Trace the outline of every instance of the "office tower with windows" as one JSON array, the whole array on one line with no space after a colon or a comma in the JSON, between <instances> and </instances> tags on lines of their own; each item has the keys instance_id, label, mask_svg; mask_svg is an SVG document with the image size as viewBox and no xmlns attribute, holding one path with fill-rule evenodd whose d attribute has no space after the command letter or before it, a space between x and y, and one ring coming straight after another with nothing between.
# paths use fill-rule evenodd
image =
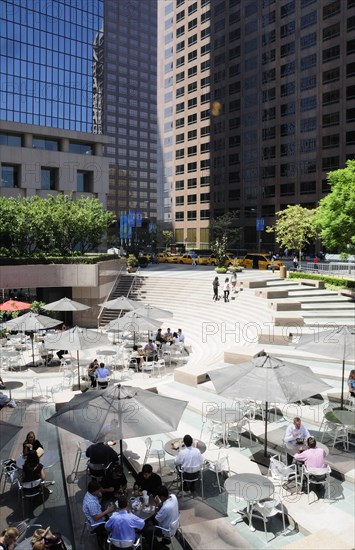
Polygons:
<instances>
[{"instance_id":1,"label":"office tower with windows","mask_svg":"<svg viewBox=\"0 0 355 550\"><path fill-rule=\"evenodd\" d=\"M161 42L159 115L162 149L158 188L164 200L161 216L168 220L170 204L176 239L192 248L208 246L210 220L228 211L238 211L240 223L240 245L251 250L267 251L274 248L273 235L257 231L257 219L270 226L275 220L275 213L294 203L312 209L329 190L326 175L329 171L344 167L347 159L354 158L355 60L355 0L181 0L161 2L159 14L159 31L164 37Z\"/></svg>"},{"instance_id":2,"label":"office tower with windows","mask_svg":"<svg viewBox=\"0 0 355 550\"><path fill-rule=\"evenodd\" d=\"M94 194L116 214L130 210L141 210L144 217L156 218L156 150L157 146L156 95L156 3L149 0L93 0L89 2L65 0L22 2L15 0L0 0L0 149L1 179L0 194L4 196L29 196L35 194L46 196L50 193L67 192Z\"/></svg>"}]
</instances>

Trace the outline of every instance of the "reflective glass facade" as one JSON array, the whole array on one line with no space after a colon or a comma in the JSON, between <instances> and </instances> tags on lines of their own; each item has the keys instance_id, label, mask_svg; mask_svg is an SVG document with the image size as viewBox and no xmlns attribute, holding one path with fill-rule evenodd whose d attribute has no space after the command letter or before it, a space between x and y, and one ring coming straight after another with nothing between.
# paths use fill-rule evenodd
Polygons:
<instances>
[{"instance_id":1,"label":"reflective glass facade","mask_svg":"<svg viewBox=\"0 0 355 550\"><path fill-rule=\"evenodd\" d=\"M97 54L97 46L100 42L103 28L104 0L4 0L0 0L0 120L4 120L86 132L101 132L101 127L93 122L96 107L101 105L102 87L95 85L98 75L102 74L102 60Z\"/></svg>"}]
</instances>

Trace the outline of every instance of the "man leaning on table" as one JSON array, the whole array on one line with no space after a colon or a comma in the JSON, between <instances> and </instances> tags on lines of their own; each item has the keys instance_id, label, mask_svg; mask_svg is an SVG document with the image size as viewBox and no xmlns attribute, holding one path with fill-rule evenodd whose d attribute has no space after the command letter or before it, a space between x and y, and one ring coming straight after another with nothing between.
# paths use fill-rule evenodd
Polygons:
<instances>
[{"instance_id":1,"label":"man leaning on table","mask_svg":"<svg viewBox=\"0 0 355 550\"><path fill-rule=\"evenodd\" d=\"M311 435L306 427L302 425L300 416L293 419L293 424L291 424L287 427L284 439L286 446L291 445L296 445L298 440L302 440L305 441ZM291 465L293 461L293 456L287 452L287 464Z\"/></svg>"},{"instance_id":2,"label":"man leaning on table","mask_svg":"<svg viewBox=\"0 0 355 550\"><path fill-rule=\"evenodd\" d=\"M137 537L136 534L136 530L141 531L145 525L144 519L138 517L132 513L128 512L128 502L126 496L120 496L118 499L118 511L113 513L105 525L106 530L110 533L110 539L121 541L135 541Z\"/></svg>"},{"instance_id":3,"label":"man leaning on table","mask_svg":"<svg viewBox=\"0 0 355 550\"><path fill-rule=\"evenodd\" d=\"M325 458L326 454L324 449L316 447L316 439L311 436L307 438L307 443L308 449L301 452L299 452L294 455L294 459L299 462L302 462L306 465L307 469L320 468L326 468ZM323 498L324 496L325 487L322 485L314 485L313 488L311 483L312 488L318 495L318 497ZM315 481L320 481L325 480L325 475L323 476L313 476ZM312 481L312 476L310 478Z\"/></svg>"},{"instance_id":4,"label":"man leaning on table","mask_svg":"<svg viewBox=\"0 0 355 550\"><path fill-rule=\"evenodd\" d=\"M190 479L196 478L196 474L201 470L203 462L203 458L201 453L199 449L192 446L193 440L191 436L187 434L184 436L183 441L185 448L181 449L175 459L175 465L179 467L183 472L183 479L187 481ZM194 488L194 483L185 483L184 481L183 488L185 492L189 491L193 492Z\"/></svg>"},{"instance_id":5,"label":"man leaning on table","mask_svg":"<svg viewBox=\"0 0 355 550\"><path fill-rule=\"evenodd\" d=\"M105 527L105 522L107 518L107 515L113 512L115 508L114 506L108 506L102 511L100 499L101 501L102 492L100 486L97 481L91 481L88 485L86 493L83 500L83 512L91 527L91 532L95 533L100 550L105 550L106 546L106 539L107 537Z\"/></svg>"}]
</instances>

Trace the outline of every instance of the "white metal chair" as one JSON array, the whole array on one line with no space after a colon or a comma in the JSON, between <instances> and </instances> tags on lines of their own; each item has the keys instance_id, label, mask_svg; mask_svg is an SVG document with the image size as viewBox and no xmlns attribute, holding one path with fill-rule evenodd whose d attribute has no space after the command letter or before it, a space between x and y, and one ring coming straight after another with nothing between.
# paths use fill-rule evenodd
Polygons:
<instances>
[{"instance_id":1,"label":"white metal chair","mask_svg":"<svg viewBox=\"0 0 355 550\"><path fill-rule=\"evenodd\" d=\"M222 489L219 476L225 472L226 472L228 477L230 476L230 468L228 454L219 452L218 455L217 460L210 460L206 461L204 465L205 469L214 472L216 475L219 492L221 493Z\"/></svg>"},{"instance_id":2,"label":"white metal chair","mask_svg":"<svg viewBox=\"0 0 355 550\"><path fill-rule=\"evenodd\" d=\"M310 485L322 485L328 489L328 500L330 500L330 477L331 469L329 465L324 468L308 468L304 464L302 470L301 484L303 485L304 479L305 478L307 483L308 501L310 505Z\"/></svg>"},{"instance_id":3,"label":"white metal chair","mask_svg":"<svg viewBox=\"0 0 355 550\"><path fill-rule=\"evenodd\" d=\"M348 405L347 403L348 408L352 411L355 411L355 397L350 394L350 392L349 391L348 398Z\"/></svg>"},{"instance_id":4,"label":"white metal chair","mask_svg":"<svg viewBox=\"0 0 355 550\"><path fill-rule=\"evenodd\" d=\"M152 541L151 546L151 550L153 550L154 542L154 538L155 530L158 529L162 532L163 537L167 539L170 539L171 543L171 546L172 550L174 550L174 540L178 532L179 533L180 533L182 541L183 546L185 549L185 543L181 525L180 524L180 519L179 516L176 520L171 523L168 529L158 526L154 526Z\"/></svg>"},{"instance_id":5,"label":"white metal chair","mask_svg":"<svg viewBox=\"0 0 355 550\"><path fill-rule=\"evenodd\" d=\"M264 529L267 543L269 542L268 537L267 525L268 519L278 514L282 514L283 528L282 534L285 535L286 533L284 508L281 499L277 496L274 498L270 498L262 500L253 504L251 512L251 518L256 517L253 512L257 512L262 517L264 525ZM250 530L255 531L251 521L250 524ZM274 538L269 540L273 540Z\"/></svg>"},{"instance_id":6,"label":"white metal chair","mask_svg":"<svg viewBox=\"0 0 355 550\"><path fill-rule=\"evenodd\" d=\"M109 544L109 550L113 547L118 548L128 548L135 549L142 548L142 537L140 534L136 540L137 541L129 540L119 540L108 538L107 541Z\"/></svg>"},{"instance_id":7,"label":"white metal chair","mask_svg":"<svg viewBox=\"0 0 355 550\"><path fill-rule=\"evenodd\" d=\"M253 446L253 441L252 436L249 419L247 417L243 417L242 419L234 423L229 425L227 434L226 435L226 441L228 444L230 440L237 442L239 449L241 448L241 438L243 434L249 433L250 445Z\"/></svg>"},{"instance_id":8,"label":"white metal chair","mask_svg":"<svg viewBox=\"0 0 355 550\"><path fill-rule=\"evenodd\" d=\"M162 371L164 371L164 375L166 375L166 366L165 361L164 359L160 359L158 360L153 362L152 372L153 376L154 376L157 371L157 376L162 376Z\"/></svg>"},{"instance_id":9,"label":"white metal chair","mask_svg":"<svg viewBox=\"0 0 355 550\"><path fill-rule=\"evenodd\" d=\"M105 523L105 521L96 523L95 525L91 525L87 518L83 525L83 526L80 537L80 543L82 544L85 537L95 537L96 539L96 533L92 530L97 526Z\"/></svg>"},{"instance_id":10,"label":"white metal chair","mask_svg":"<svg viewBox=\"0 0 355 550\"><path fill-rule=\"evenodd\" d=\"M296 488L298 487L298 482L297 465L292 463L289 467L281 461L279 455L275 455L270 458L269 468L267 476L271 478L274 482L279 482L280 492L282 492L282 489L286 483L286 486L292 480L294 480Z\"/></svg>"},{"instance_id":11,"label":"white metal chair","mask_svg":"<svg viewBox=\"0 0 355 550\"><path fill-rule=\"evenodd\" d=\"M200 482L201 486L201 497L204 501L203 482L203 470L201 466L201 470L194 472L190 472L186 471L182 468L178 468L178 470L180 477L182 500L185 501L186 495L184 489L184 484L189 485L193 484ZM194 498L193 492L189 498ZM183 474L189 474L188 478Z\"/></svg>"},{"instance_id":12,"label":"white metal chair","mask_svg":"<svg viewBox=\"0 0 355 550\"><path fill-rule=\"evenodd\" d=\"M225 424L222 424L224 423L218 421L212 420L211 424L207 424L210 431L210 436L208 446L209 449L211 445L213 441L214 440L218 441L221 439L223 440L223 444L225 444ZM202 434L204 426L207 422L203 423L201 428L200 439L202 439Z\"/></svg>"},{"instance_id":13,"label":"white metal chair","mask_svg":"<svg viewBox=\"0 0 355 550\"><path fill-rule=\"evenodd\" d=\"M348 451L349 447L349 432L347 427L342 424L324 419L324 426L322 435L321 442L323 442L324 436L327 435L333 440L332 447L330 451L331 455L334 451L334 448L337 443L342 443L344 450Z\"/></svg>"},{"instance_id":14,"label":"white metal chair","mask_svg":"<svg viewBox=\"0 0 355 550\"><path fill-rule=\"evenodd\" d=\"M17 523L13 524L12 527L16 528L19 534L16 541L16 546L26 538L27 538L33 535L36 529L39 529L43 528L42 524L38 524L30 523L28 519L27 519Z\"/></svg>"},{"instance_id":15,"label":"white metal chair","mask_svg":"<svg viewBox=\"0 0 355 550\"><path fill-rule=\"evenodd\" d=\"M105 476L111 467L112 463L110 463L106 466L103 464L97 464L91 463L89 459L87 462L87 477L90 476L91 478L100 482Z\"/></svg>"},{"instance_id":16,"label":"white metal chair","mask_svg":"<svg viewBox=\"0 0 355 550\"><path fill-rule=\"evenodd\" d=\"M144 464L147 462L148 458L153 458L158 459L159 465L159 470L161 473L161 459L165 460L164 461L164 467L166 463L165 458L165 452L162 440L153 440L149 437L145 439L146 452L143 463Z\"/></svg>"},{"instance_id":17,"label":"white metal chair","mask_svg":"<svg viewBox=\"0 0 355 550\"><path fill-rule=\"evenodd\" d=\"M91 443L91 442L87 440L86 439L84 443L79 441L76 442L77 447L77 451L76 455L72 472L73 480L74 481L77 479L77 475L79 467L81 460L86 460L87 463L87 461L86 450Z\"/></svg>"},{"instance_id":18,"label":"white metal chair","mask_svg":"<svg viewBox=\"0 0 355 550\"><path fill-rule=\"evenodd\" d=\"M45 505L44 490L45 482L40 479L34 481L28 482L21 482L17 479L19 494L22 501L22 507L23 517L25 517L25 503L24 505L26 499L32 499L40 495L42 499L43 508L45 509Z\"/></svg>"},{"instance_id":19,"label":"white metal chair","mask_svg":"<svg viewBox=\"0 0 355 550\"><path fill-rule=\"evenodd\" d=\"M3 486L1 492L3 492L7 482L12 486L17 481L19 473L19 469L18 468L12 459L8 459L1 462L2 466L0 480L0 489L3 480Z\"/></svg>"},{"instance_id":20,"label":"white metal chair","mask_svg":"<svg viewBox=\"0 0 355 550\"><path fill-rule=\"evenodd\" d=\"M28 384L26 384L26 399L28 393L31 392L31 397L33 400L35 396L39 398L43 396L43 392L41 386L39 377L35 377L32 379L32 383Z\"/></svg>"}]
</instances>

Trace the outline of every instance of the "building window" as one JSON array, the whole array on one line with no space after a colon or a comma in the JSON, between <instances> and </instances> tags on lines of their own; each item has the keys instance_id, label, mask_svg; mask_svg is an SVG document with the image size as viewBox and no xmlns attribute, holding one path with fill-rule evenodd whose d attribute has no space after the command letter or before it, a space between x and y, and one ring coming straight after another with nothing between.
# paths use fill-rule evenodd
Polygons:
<instances>
[{"instance_id":1,"label":"building window","mask_svg":"<svg viewBox=\"0 0 355 550\"><path fill-rule=\"evenodd\" d=\"M197 218L197 212L195 211L188 211L187 213L187 217L188 221L195 221Z\"/></svg>"},{"instance_id":2,"label":"building window","mask_svg":"<svg viewBox=\"0 0 355 550\"><path fill-rule=\"evenodd\" d=\"M176 74L176 79L175 77L176 83L183 81L185 77L185 72L183 71L181 72ZM172 81L170 85L169 83L169 88L172 84Z\"/></svg>"},{"instance_id":3,"label":"building window","mask_svg":"<svg viewBox=\"0 0 355 550\"><path fill-rule=\"evenodd\" d=\"M339 123L340 117L338 110L337 112L325 114L323 115L322 124L323 127L327 127L340 124Z\"/></svg>"},{"instance_id":4,"label":"building window","mask_svg":"<svg viewBox=\"0 0 355 550\"><path fill-rule=\"evenodd\" d=\"M200 163L200 169L202 170L206 170L210 168L210 159L205 159L207 160L201 160Z\"/></svg>"},{"instance_id":5,"label":"building window","mask_svg":"<svg viewBox=\"0 0 355 550\"><path fill-rule=\"evenodd\" d=\"M197 50L195 50L193 51L188 53L188 62L190 62L194 61L197 57Z\"/></svg>"},{"instance_id":6,"label":"building window","mask_svg":"<svg viewBox=\"0 0 355 550\"><path fill-rule=\"evenodd\" d=\"M349 55L354 52L355 52L355 39L353 40L347 41L347 55Z\"/></svg>"},{"instance_id":7,"label":"building window","mask_svg":"<svg viewBox=\"0 0 355 550\"><path fill-rule=\"evenodd\" d=\"M290 55L293 55L295 51L295 41L288 43L281 46L280 51L280 56L283 57Z\"/></svg>"},{"instance_id":8,"label":"building window","mask_svg":"<svg viewBox=\"0 0 355 550\"><path fill-rule=\"evenodd\" d=\"M197 73L197 66L194 66L188 69L188 76L189 78L195 76Z\"/></svg>"},{"instance_id":9,"label":"building window","mask_svg":"<svg viewBox=\"0 0 355 550\"><path fill-rule=\"evenodd\" d=\"M316 181L302 181L304 182L300 182L300 194L312 194L316 192Z\"/></svg>"},{"instance_id":10,"label":"building window","mask_svg":"<svg viewBox=\"0 0 355 550\"><path fill-rule=\"evenodd\" d=\"M340 68L338 67L336 67L329 70L323 72L323 84L330 83L330 82L339 81L340 75Z\"/></svg>"},{"instance_id":11,"label":"building window","mask_svg":"<svg viewBox=\"0 0 355 550\"><path fill-rule=\"evenodd\" d=\"M44 190L55 190L57 189L58 181L58 169L56 168L41 167L41 189Z\"/></svg>"},{"instance_id":12,"label":"building window","mask_svg":"<svg viewBox=\"0 0 355 550\"><path fill-rule=\"evenodd\" d=\"M201 111L200 120L205 120L210 118L210 111L209 109L207 110Z\"/></svg>"},{"instance_id":13,"label":"building window","mask_svg":"<svg viewBox=\"0 0 355 550\"><path fill-rule=\"evenodd\" d=\"M176 14L176 23L180 22L181 21L185 18L185 12L183 9L182 11Z\"/></svg>"},{"instance_id":14,"label":"building window","mask_svg":"<svg viewBox=\"0 0 355 550\"><path fill-rule=\"evenodd\" d=\"M180 150L176 150L175 157L177 159L185 158L184 157L184 149L178 149Z\"/></svg>"},{"instance_id":15,"label":"building window","mask_svg":"<svg viewBox=\"0 0 355 550\"><path fill-rule=\"evenodd\" d=\"M77 192L90 193L92 192L92 176L93 176L92 172L78 170L77 173Z\"/></svg>"},{"instance_id":16,"label":"building window","mask_svg":"<svg viewBox=\"0 0 355 550\"><path fill-rule=\"evenodd\" d=\"M301 122L300 127L301 133L309 132L310 131L314 131L316 128L316 118L314 117L310 117L312 118L301 119Z\"/></svg>"},{"instance_id":17,"label":"building window","mask_svg":"<svg viewBox=\"0 0 355 550\"><path fill-rule=\"evenodd\" d=\"M1 187L15 188L19 187L20 176L20 167L17 165L13 165L1 164Z\"/></svg>"},{"instance_id":18,"label":"building window","mask_svg":"<svg viewBox=\"0 0 355 550\"><path fill-rule=\"evenodd\" d=\"M334 157L323 158L322 165L322 170L327 172L333 170L335 170L339 168L339 158L338 156L334 156Z\"/></svg>"},{"instance_id":19,"label":"building window","mask_svg":"<svg viewBox=\"0 0 355 550\"><path fill-rule=\"evenodd\" d=\"M188 7L188 15L190 15L195 12L197 11L197 2L194 2L193 4Z\"/></svg>"},{"instance_id":20,"label":"building window","mask_svg":"<svg viewBox=\"0 0 355 550\"><path fill-rule=\"evenodd\" d=\"M314 46L317 42L317 35L316 31L301 37L300 40L301 50Z\"/></svg>"},{"instance_id":21,"label":"building window","mask_svg":"<svg viewBox=\"0 0 355 550\"><path fill-rule=\"evenodd\" d=\"M197 178L189 178L187 181L187 188L189 189L196 188L197 186Z\"/></svg>"},{"instance_id":22,"label":"building window","mask_svg":"<svg viewBox=\"0 0 355 550\"><path fill-rule=\"evenodd\" d=\"M20 135L13 134L4 132L0 132L0 145L4 145L16 147L21 147L22 145L22 136Z\"/></svg>"},{"instance_id":23,"label":"building window","mask_svg":"<svg viewBox=\"0 0 355 550\"><path fill-rule=\"evenodd\" d=\"M300 142L300 152L304 153L316 151L316 139L314 138L308 138L306 139L301 139Z\"/></svg>"},{"instance_id":24,"label":"building window","mask_svg":"<svg viewBox=\"0 0 355 550\"><path fill-rule=\"evenodd\" d=\"M338 59L340 56L340 45L336 45L325 50L323 50L323 55L322 60L323 58L323 63L325 63L335 59Z\"/></svg>"},{"instance_id":25,"label":"building window","mask_svg":"<svg viewBox=\"0 0 355 550\"><path fill-rule=\"evenodd\" d=\"M195 97L196 98L192 98L188 100L188 109L189 109L193 108L197 106L197 98Z\"/></svg>"},{"instance_id":26,"label":"building window","mask_svg":"<svg viewBox=\"0 0 355 550\"><path fill-rule=\"evenodd\" d=\"M184 188L184 180L177 180L175 183L175 189L176 191L183 190Z\"/></svg>"},{"instance_id":27,"label":"building window","mask_svg":"<svg viewBox=\"0 0 355 550\"><path fill-rule=\"evenodd\" d=\"M294 142L290 142L292 143L281 144L280 149L280 155L283 156L294 156L295 154L295 144Z\"/></svg>"},{"instance_id":28,"label":"building window","mask_svg":"<svg viewBox=\"0 0 355 550\"><path fill-rule=\"evenodd\" d=\"M182 102L176 105L176 113L178 113L184 111L184 102Z\"/></svg>"},{"instance_id":29,"label":"building window","mask_svg":"<svg viewBox=\"0 0 355 550\"><path fill-rule=\"evenodd\" d=\"M309 97L301 99L300 103L301 111L304 112L310 110L316 109L317 105L317 100L316 96L312 96L310 97Z\"/></svg>"},{"instance_id":30,"label":"building window","mask_svg":"<svg viewBox=\"0 0 355 550\"><path fill-rule=\"evenodd\" d=\"M287 116L288 115L295 114L295 103L293 102L287 102L289 103L282 104L280 109L281 117Z\"/></svg>"},{"instance_id":31,"label":"building window","mask_svg":"<svg viewBox=\"0 0 355 550\"><path fill-rule=\"evenodd\" d=\"M197 162L190 162L192 163L188 163L188 172L195 172L197 169Z\"/></svg>"},{"instance_id":32,"label":"building window","mask_svg":"<svg viewBox=\"0 0 355 550\"><path fill-rule=\"evenodd\" d=\"M265 186L263 189L263 196L266 198L270 198L275 196L275 185L271 185L269 186Z\"/></svg>"},{"instance_id":33,"label":"building window","mask_svg":"<svg viewBox=\"0 0 355 550\"><path fill-rule=\"evenodd\" d=\"M179 42L176 47L176 53L180 52L180 51L184 50L185 46L185 42L184 40L180 42Z\"/></svg>"},{"instance_id":34,"label":"building window","mask_svg":"<svg viewBox=\"0 0 355 550\"><path fill-rule=\"evenodd\" d=\"M201 47L201 56L205 55L209 53L211 49L211 47L210 43L208 43Z\"/></svg>"},{"instance_id":35,"label":"building window","mask_svg":"<svg viewBox=\"0 0 355 550\"><path fill-rule=\"evenodd\" d=\"M276 151L276 147L274 146L270 146L268 147L264 147L262 150L262 159L265 160L275 158Z\"/></svg>"},{"instance_id":36,"label":"building window","mask_svg":"<svg viewBox=\"0 0 355 550\"><path fill-rule=\"evenodd\" d=\"M308 76L301 78L301 91L312 89L316 87L317 83L317 79L316 75L310 75L312 76Z\"/></svg>"},{"instance_id":37,"label":"building window","mask_svg":"<svg viewBox=\"0 0 355 550\"><path fill-rule=\"evenodd\" d=\"M189 146L187 152L188 152L188 156L193 156L197 154L197 146Z\"/></svg>"},{"instance_id":38,"label":"building window","mask_svg":"<svg viewBox=\"0 0 355 550\"><path fill-rule=\"evenodd\" d=\"M197 195L195 194L191 194L193 195L188 195L187 200L187 204L189 205L198 203L197 202Z\"/></svg>"},{"instance_id":39,"label":"building window","mask_svg":"<svg viewBox=\"0 0 355 550\"><path fill-rule=\"evenodd\" d=\"M325 149L337 147L339 146L339 134L332 134L334 135L324 136L323 135L322 142L322 148Z\"/></svg>"},{"instance_id":40,"label":"building window","mask_svg":"<svg viewBox=\"0 0 355 550\"><path fill-rule=\"evenodd\" d=\"M210 210L201 210L200 213L200 220L209 220L210 218Z\"/></svg>"},{"instance_id":41,"label":"building window","mask_svg":"<svg viewBox=\"0 0 355 550\"><path fill-rule=\"evenodd\" d=\"M207 60L201 63L201 72L203 72L207 70L209 70L210 66L210 60Z\"/></svg>"},{"instance_id":42,"label":"building window","mask_svg":"<svg viewBox=\"0 0 355 550\"><path fill-rule=\"evenodd\" d=\"M209 142L207 143L202 143L200 146L200 153L208 153L210 150L210 144Z\"/></svg>"},{"instance_id":43,"label":"building window","mask_svg":"<svg viewBox=\"0 0 355 550\"><path fill-rule=\"evenodd\" d=\"M347 109L346 114L346 122L354 122L355 120L355 108L350 108L352 109Z\"/></svg>"},{"instance_id":44,"label":"building window","mask_svg":"<svg viewBox=\"0 0 355 550\"><path fill-rule=\"evenodd\" d=\"M340 0L335 0L335 1L323 7L323 20L332 17L337 14L340 13Z\"/></svg>"},{"instance_id":45,"label":"building window","mask_svg":"<svg viewBox=\"0 0 355 550\"><path fill-rule=\"evenodd\" d=\"M338 90L332 90L332 91L324 93L323 94L323 103L324 107L326 105L334 104L339 102L340 95L340 91Z\"/></svg>"},{"instance_id":46,"label":"building window","mask_svg":"<svg viewBox=\"0 0 355 550\"><path fill-rule=\"evenodd\" d=\"M188 46L191 46L195 44L196 42L197 44L197 34L195 34L191 36L188 39Z\"/></svg>"},{"instance_id":47,"label":"building window","mask_svg":"<svg viewBox=\"0 0 355 550\"><path fill-rule=\"evenodd\" d=\"M348 131L350 132L346 132L346 145L354 145L355 143L355 131Z\"/></svg>"},{"instance_id":48,"label":"building window","mask_svg":"<svg viewBox=\"0 0 355 550\"><path fill-rule=\"evenodd\" d=\"M281 97L292 95L295 93L296 87L295 82L291 82L281 85L280 93L281 91Z\"/></svg>"},{"instance_id":49,"label":"building window","mask_svg":"<svg viewBox=\"0 0 355 550\"><path fill-rule=\"evenodd\" d=\"M175 168L175 174L178 175L184 174L184 165L177 165Z\"/></svg>"},{"instance_id":50,"label":"building window","mask_svg":"<svg viewBox=\"0 0 355 550\"><path fill-rule=\"evenodd\" d=\"M316 66L317 60L317 55L315 54L311 54L311 55L301 58L301 71L306 70L312 67Z\"/></svg>"},{"instance_id":51,"label":"building window","mask_svg":"<svg viewBox=\"0 0 355 550\"><path fill-rule=\"evenodd\" d=\"M184 95L185 88L184 86L179 88L176 91L176 98L178 98Z\"/></svg>"},{"instance_id":52,"label":"building window","mask_svg":"<svg viewBox=\"0 0 355 550\"><path fill-rule=\"evenodd\" d=\"M175 205L178 206L183 206L184 204L184 196L176 196L175 199Z\"/></svg>"},{"instance_id":53,"label":"building window","mask_svg":"<svg viewBox=\"0 0 355 550\"><path fill-rule=\"evenodd\" d=\"M262 129L262 139L264 140L275 139L276 135L276 128L274 127L270 127L272 128L266 128Z\"/></svg>"},{"instance_id":54,"label":"building window","mask_svg":"<svg viewBox=\"0 0 355 550\"><path fill-rule=\"evenodd\" d=\"M210 20L211 15L211 11L206 11L208 12L202 13L201 18L201 24L205 23L206 21Z\"/></svg>"},{"instance_id":55,"label":"building window","mask_svg":"<svg viewBox=\"0 0 355 550\"><path fill-rule=\"evenodd\" d=\"M184 118L179 118L181 119L177 119L176 122L176 128L180 128L184 126Z\"/></svg>"},{"instance_id":56,"label":"building window","mask_svg":"<svg viewBox=\"0 0 355 550\"><path fill-rule=\"evenodd\" d=\"M290 196L295 194L295 184L293 183L286 183L280 185L280 195L283 196Z\"/></svg>"},{"instance_id":57,"label":"building window","mask_svg":"<svg viewBox=\"0 0 355 550\"><path fill-rule=\"evenodd\" d=\"M189 125L193 124L197 122L197 114L195 113L188 116L188 125Z\"/></svg>"},{"instance_id":58,"label":"building window","mask_svg":"<svg viewBox=\"0 0 355 550\"><path fill-rule=\"evenodd\" d=\"M295 70L295 63L296 62L292 61L281 66L281 71L280 73L282 78L286 76L294 74Z\"/></svg>"},{"instance_id":59,"label":"building window","mask_svg":"<svg viewBox=\"0 0 355 550\"><path fill-rule=\"evenodd\" d=\"M197 138L197 131L195 128L194 130L190 130L188 133L188 139L189 141L193 140Z\"/></svg>"},{"instance_id":60,"label":"building window","mask_svg":"<svg viewBox=\"0 0 355 550\"><path fill-rule=\"evenodd\" d=\"M175 212L175 221L184 221L184 212Z\"/></svg>"},{"instance_id":61,"label":"building window","mask_svg":"<svg viewBox=\"0 0 355 550\"><path fill-rule=\"evenodd\" d=\"M197 27L197 18L194 18L194 19L188 22L188 31L190 31L195 28Z\"/></svg>"},{"instance_id":62,"label":"building window","mask_svg":"<svg viewBox=\"0 0 355 550\"><path fill-rule=\"evenodd\" d=\"M185 61L185 56L182 56L176 60L176 68L178 68L184 65Z\"/></svg>"},{"instance_id":63,"label":"building window","mask_svg":"<svg viewBox=\"0 0 355 550\"><path fill-rule=\"evenodd\" d=\"M301 17L301 29L303 29L316 24L317 22L317 11L313 11Z\"/></svg>"},{"instance_id":64,"label":"building window","mask_svg":"<svg viewBox=\"0 0 355 550\"><path fill-rule=\"evenodd\" d=\"M59 149L59 143L57 140L47 139L37 138L33 138L32 147L36 149L41 149L45 150L58 151Z\"/></svg>"},{"instance_id":65,"label":"building window","mask_svg":"<svg viewBox=\"0 0 355 550\"><path fill-rule=\"evenodd\" d=\"M183 35L184 35L185 31L185 26L183 25L177 29L176 32L176 37L178 38Z\"/></svg>"},{"instance_id":66,"label":"building window","mask_svg":"<svg viewBox=\"0 0 355 550\"><path fill-rule=\"evenodd\" d=\"M340 35L340 22L335 23L323 29L323 41L326 41L332 38Z\"/></svg>"}]
</instances>

